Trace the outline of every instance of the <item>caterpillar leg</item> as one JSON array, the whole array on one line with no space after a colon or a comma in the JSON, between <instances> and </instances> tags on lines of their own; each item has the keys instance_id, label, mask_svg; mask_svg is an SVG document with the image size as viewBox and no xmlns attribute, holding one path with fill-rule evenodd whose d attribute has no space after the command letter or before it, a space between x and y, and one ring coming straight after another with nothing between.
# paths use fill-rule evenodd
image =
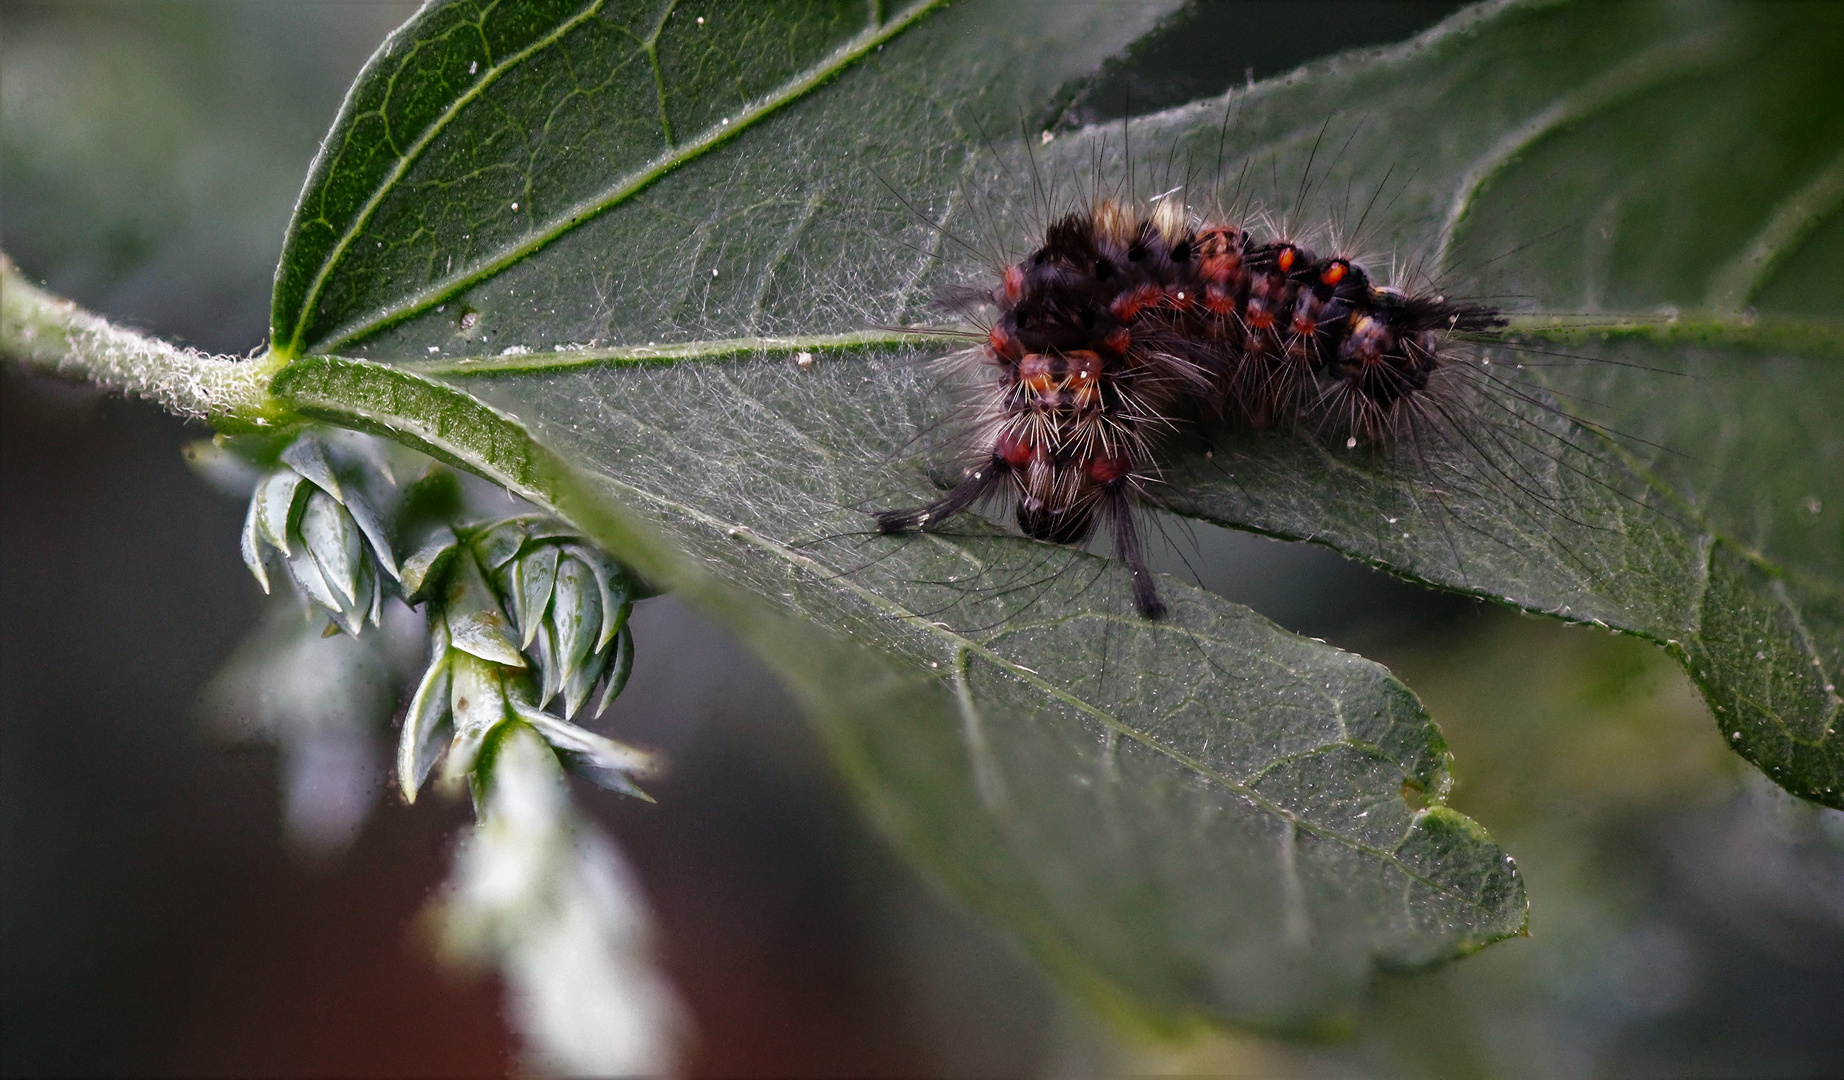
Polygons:
<instances>
[{"instance_id":1,"label":"caterpillar leg","mask_svg":"<svg viewBox=\"0 0 1844 1080\"><path fill-rule=\"evenodd\" d=\"M1156 621L1166 615L1166 607L1159 597L1151 572L1145 562L1133 516L1133 508L1125 483L1115 483L1103 488L1103 508L1110 520L1117 557L1128 566L1132 577L1135 606L1143 618Z\"/></svg>"},{"instance_id":2,"label":"caterpillar leg","mask_svg":"<svg viewBox=\"0 0 1844 1080\"><path fill-rule=\"evenodd\" d=\"M1005 477L1008 466L1001 458L971 474L941 499L920 507L880 512L875 517L877 530L881 535L936 528L950 517L972 506L988 496Z\"/></svg>"}]
</instances>

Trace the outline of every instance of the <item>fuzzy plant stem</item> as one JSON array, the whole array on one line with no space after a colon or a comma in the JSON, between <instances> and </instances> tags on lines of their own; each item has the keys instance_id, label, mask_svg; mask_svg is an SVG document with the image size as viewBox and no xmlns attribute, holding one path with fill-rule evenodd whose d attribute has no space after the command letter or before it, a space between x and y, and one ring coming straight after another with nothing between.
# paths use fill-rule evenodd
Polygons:
<instances>
[{"instance_id":1,"label":"fuzzy plant stem","mask_svg":"<svg viewBox=\"0 0 1844 1080\"><path fill-rule=\"evenodd\" d=\"M293 420L288 409L269 395L268 386L279 365L263 358L249 360L186 349L119 327L65 299L35 286L4 255L0 253L0 354L31 370L81 382L149 401L182 418L208 421L221 430L274 429Z\"/></svg>"}]
</instances>

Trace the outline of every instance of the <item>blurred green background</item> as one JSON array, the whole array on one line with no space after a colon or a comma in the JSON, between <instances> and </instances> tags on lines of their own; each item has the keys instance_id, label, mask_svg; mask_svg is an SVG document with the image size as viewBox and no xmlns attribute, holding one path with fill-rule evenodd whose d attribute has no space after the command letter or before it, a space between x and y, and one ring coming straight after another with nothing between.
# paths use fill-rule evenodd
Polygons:
<instances>
[{"instance_id":1,"label":"blurred green background","mask_svg":"<svg viewBox=\"0 0 1844 1080\"><path fill-rule=\"evenodd\" d=\"M1532 901L1531 934L1434 973L1384 976L1350 1043L1310 1048L1225 1036L1180 1049L1114 1045L1076 1012L1000 937L957 912L863 828L786 696L716 628L663 597L637 611L637 671L608 728L668 752L675 766L649 807L583 788L579 793L632 857L661 925L663 961L697 1022L689 1068L698 1075L1084 1075L1127 1071L1251 1075L1559 1077L1844 1075L1844 816L1786 798L1728 754L1689 684L1651 647L1425 592L1311 549L1201 528L1178 531L1167 565L1290 626L1385 662L1421 694L1456 753L1454 805L1483 822L1520 862ZM383 801L344 857L311 859L285 844L273 755L224 745L199 717L202 688L259 616L259 595L235 553L241 510L187 473L178 447L201 434L148 409L6 370L0 376L0 578L8 612L0 675L0 1071L8 1075L496 1075L510 1066L495 986L442 972L416 934L415 915L442 875L465 805ZM262 345L272 269L300 180L349 80L409 3L20 3L0 2L0 245L31 275L112 318L203 349L238 353ZM1074 118L1094 120L1175 104L1345 47L1403 39L1454 9L1447 3L1225 1L1200 5L1073 97Z\"/></svg>"}]
</instances>

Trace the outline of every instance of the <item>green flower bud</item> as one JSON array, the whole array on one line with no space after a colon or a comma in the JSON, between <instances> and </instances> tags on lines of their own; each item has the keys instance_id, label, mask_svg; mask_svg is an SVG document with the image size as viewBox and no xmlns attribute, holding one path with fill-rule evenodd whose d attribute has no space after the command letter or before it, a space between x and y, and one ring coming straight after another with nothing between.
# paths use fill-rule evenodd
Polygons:
<instances>
[{"instance_id":1,"label":"green flower bud","mask_svg":"<svg viewBox=\"0 0 1844 1080\"><path fill-rule=\"evenodd\" d=\"M356 636L367 620L376 626L380 622L385 579L402 580L381 517L363 489L389 488L391 480L383 464L350 452L344 468L336 471L325 441L311 433L300 436L281 452L279 466L258 481L246 517L241 546L244 560L266 593L270 590L268 563L271 551L279 558L298 591L309 603L325 609L339 628Z\"/></svg>"},{"instance_id":2,"label":"green flower bud","mask_svg":"<svg viewBox=\"0 0 1844 1080\"><path fill-rule=\"evenodd\" d=\"M632 637L626 626L636 590L626 572L582 537L547 520L514 519L483 530L469 542L481 566L490 574L517 628L519 645L538 670L540 706L547 707L561 695L564 717L575 717L589 701L597 685L603 687L591 715L601 715L626 683L633 661Z\"/></svg>"},{"instance_id":3,"label":"green flower bud","mask_svg":"<svg viewBox=\"0 0 1844 1080\"><path fill-rule=\"evenodd\" d=\"M580 701L597 681L604 681L604 707L627 677L607 639L595 650L580 641L590 623L598 634L611 622L615 639L625 633L626 599L611 605L619 619L603 619L603 597L626 578L597 552L561 543L549 526L515 522L480 530L464 542L447 529L435 530L405 563L405 590L427 600L431 659L405 717L398 758L398 776L403 796L411 802L440 758L445 780L454 783L480 776L483 752L505 723L522 724L536 731L571 767L605 787L647 799L633 780L655 771L653 756L559 719L542 708L558 691L544 692L544 686L576 680ZM536 651L541 660L550 648L550 671L557 671L559 633L553 609L565 611L564 640L579 658L567 674L547 675L542 663L535 671L517 642L519 626L533 627L526 641L547 643ZM590 561L602 564L609 586L602 586ZM561 565L566 595L560 605L556 598ZM508 607L523 612L523 619L506 617ZM631 644L625 654L631 666Z\"/></svg>"}]
</instances>

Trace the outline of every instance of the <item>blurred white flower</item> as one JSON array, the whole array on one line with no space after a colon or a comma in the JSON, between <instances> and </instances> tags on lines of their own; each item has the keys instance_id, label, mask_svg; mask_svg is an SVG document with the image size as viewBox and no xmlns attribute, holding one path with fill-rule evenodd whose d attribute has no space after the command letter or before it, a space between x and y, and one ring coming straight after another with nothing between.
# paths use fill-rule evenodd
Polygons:
<instances>
[{"instance_id":1,"label":"blurred white flower","mask_svg":"<svg viewBox=\"0 0 1844 1080\"><path fill-rule=\"evenodd\" d=\"M395 694L392 676L378 647L345 635L323 636L320 622L295 597L285 596L273 601L261 627L244 642L205 694L206 717L228 738L272 744L279 750L284 830L290 843L301 853L321 859L342 853L355 838L383 789L386 767L375 734L389 716Z\"/></svg>"},{"instance_id":2,"label":"blurred white flower","mask_svg":"<svg viewBox=\"0 0 1844 1080\"><path fill-rule=\"evenodd\" d=\"M652 919L625 859L609 839L574 810L561 766L547 742L525 723L507 723L483 760L478 826L458 849L454 870L435 913L441 943L451 958L474 965L497 967L505 982L512 1026L524 1039L528 1067L557 1075L656 1076L676 1072L679 1046L688 1029L685 1012L652 958Z\"/></svg>"}]
</instances>

